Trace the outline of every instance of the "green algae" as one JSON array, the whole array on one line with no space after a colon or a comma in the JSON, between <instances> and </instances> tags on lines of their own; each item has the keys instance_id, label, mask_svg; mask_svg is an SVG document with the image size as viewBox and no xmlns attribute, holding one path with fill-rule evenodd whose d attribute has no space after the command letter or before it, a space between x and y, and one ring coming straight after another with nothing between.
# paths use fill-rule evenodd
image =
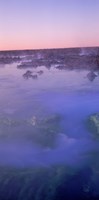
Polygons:
<instances>
[{"instance_id":1,"label":"green algae","mask_svg":"<svg viewBox=\"0 0 99 200\"><path fill-rule=\"evenodd\" d=\"M88 130L92 133L95 138L99 138L99 113L95 113L95 114L90 115L87 120L87 126Z\"/></svg>"},{"instance_id":2,"label":"green algae","mask_svg":"<svg viewBox=\"0 0 99 200\"><path fill-rule=\"evenodd\" d=\"M9 137L23 137L23 139L30 140L34 143L35 143L41 146L42 147L53 147L55 146L57 137L60 132L61 134L61 126L62 116L55 114L55 115L44 117L46 118L40 119L42 118L38 118L35 116L30 117L32 118L24 119L15 119L8 117L1 117L0 120L0 129L3 129L3 135L8 138Z\"/></svg>"},{"instance_id":3,"label":"green algae","mask_svg":"<svg viewBox=\"0 0 99 200\"><path fill-rule=\"evenodd\" d=\"M34 139L36 143L40 144L42 146L47 147L51 147L55 146L55 141L58 135L61 131L61 126L60 126L62 118L60 118L62 117L58 115L54 115L50 117L47 117L47 118L40 121L36 124L33 130L33 139Z\"/></svg>"}]
</instances>

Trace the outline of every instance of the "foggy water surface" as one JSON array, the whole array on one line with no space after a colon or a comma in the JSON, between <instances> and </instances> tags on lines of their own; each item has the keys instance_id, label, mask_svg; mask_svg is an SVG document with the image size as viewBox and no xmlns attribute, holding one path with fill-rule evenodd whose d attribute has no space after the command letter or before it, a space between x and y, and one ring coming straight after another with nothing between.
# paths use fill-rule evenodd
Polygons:
<instances>
[{"instance_id":1,"label":"foggy water surface","mask_svg":"<svg viewBox=\"0 0 99 200\"><path fill-rule=\"evenodd\" d=\"M85 121L90 114L97 112L99 112L98 100L99 96L98 90L99 86L99 80L98 76L92 83L87 77L88 71L84 70L75 70L71 71L67 70L57 70L54 65L50 70L43 66L39 68L32 69L33 73L37 73L40 69L44 72L36 79L24 79L23 75L26 71L26 69L17 69L16 64L11 64L0 68L0 89L1 93L0 102L0 133L1 137L0 146L0 163L1 165L28 166L39 165L46 166L54 164L58 164L63 163L74 166L85 165L90 161L90 157L86 156L87 153L91 151L97 150L98 147L97 142L92 139L91 135L86 128ZM38 119L44 119L55 114L57 114L62 117L60 134L58 132L55 142L55 148L47 147L42 147L37 143L33 140L32 136L33 132L31 125L26 125L25 121L30 119L34 116ZM16 123L16 125L9 125L9 121L14 120Z\"/></svg>"}]
</instances>

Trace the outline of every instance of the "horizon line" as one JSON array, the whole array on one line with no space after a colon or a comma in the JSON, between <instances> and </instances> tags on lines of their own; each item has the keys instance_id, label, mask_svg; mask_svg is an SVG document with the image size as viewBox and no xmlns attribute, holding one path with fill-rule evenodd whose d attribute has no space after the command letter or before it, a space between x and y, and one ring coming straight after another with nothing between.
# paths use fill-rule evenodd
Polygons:
<instances>
[{"instance_id":1,"label":"horizon line","mask_svg":"<svg viewBox=\"0 0 99 200\"><path fill-rule=\"evenodd\" d=\"M95 46L80 46L66 47L61 47L55 48L57 47L49 48L32 48L28 49L30 48L18 49L9 49L11 50L8 49L0 50L0 52L11 51L26 51L33 50L34 51L39 50L37 51L44 50L50 50L63 49L71 49L75 48L73 49L77 48L75 49L80 48L99 48L99 46L97 45Z\"/></svg>"}]
</instances>

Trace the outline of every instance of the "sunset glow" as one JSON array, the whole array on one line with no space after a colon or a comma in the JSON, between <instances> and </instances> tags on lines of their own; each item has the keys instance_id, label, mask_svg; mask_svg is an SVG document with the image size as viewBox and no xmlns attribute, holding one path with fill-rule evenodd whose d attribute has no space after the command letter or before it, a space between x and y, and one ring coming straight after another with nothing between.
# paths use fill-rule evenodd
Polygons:
<instances>
[{"instance_id":1,"label":"sunset glow","mask_svg":"<svg viewBox=\"0 0 99 200\"><path fill-rule=\"evenodd\" d=\"M14 0L16 1L10 0L0 0L0 24L1 28L0 35L0 50L23 49L32 49L53 48L57 48L89 46L99 46L99 27L98 23L99 15L99 0L20 0Z\"/></svg>"}]
</instances>

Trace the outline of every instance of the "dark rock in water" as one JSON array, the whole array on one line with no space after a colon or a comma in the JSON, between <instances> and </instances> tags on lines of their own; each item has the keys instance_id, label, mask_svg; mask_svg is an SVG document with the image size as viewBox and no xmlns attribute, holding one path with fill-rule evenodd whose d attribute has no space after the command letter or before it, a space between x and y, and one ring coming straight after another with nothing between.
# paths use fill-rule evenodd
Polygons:
<instances>
[{"instance_id":1,"label":"dark rock in water","mask_svg":"<svg viewBox=\"0 0 99 200\"><path fill-rule=\"evenodd\" d=\"M31 75L32 73L32 71L28 70L27 70L25 74L27 75Z\"/></svg>"},{"instance_id":2,"label":"dark rock in water","mask_svg":"<svg viewBox=\"0 0 99 200\"><path fill-rule=\"evenodd\" d=\"M96 60L95 61L98 68L99 70L99 52L96 56Z\"/></svg>"},{"instance_id":3,"label":"dark rock in water","mask_svg":"<svg viewBox=\"0 0 99 200\"><path fill-rule=\"evenodd\" d=\"M99 113L96 113L90 116L89 117L87 121L87 126L90 132L91 131L94 135L95 136L99 138Z\"/></svg>"},{"instance_id":4,"label":"dark rock in water","mask_svg":"<svg viewBox=\"0 0 99 200\"><path fill-rule=\"evenodd\" d=\"M41 70L37 72L40 76L41 75L44 73L43 70Z\"/></svg>"},{"instance_id":5,"label":"dark rock in water","mask_svg":"<svg viewBox=\"0 0 99 200\"><path fill-rule=\"evenodd\" d=\"M26 68L30 68L33 67L33 62L32 61L30 62L22 62L21 64L17 65L17 68L21 69L24 68L22 69Z\"/></svg>"},{"instance_id":6,"label":"dark rock in water","mask_svg":"<svg viewBox=\"0 0 99 200\"><path fill-rule=\"evenodd\" d=\"M32 74L32 71L28 70L27 71L26 73L28 74Z\"/></svg>"},{"instance_id":7,"label":"dark rock in water","mask_svg":"<svg viewBox=\"0 0 99 200\"><path fill-rule=\"evenodd\" d=\"M0 64L11 64L17 62L19 62L21 60L20 57L21 56L7 56L4 55L0 56ZM5 53L4 52L4 54L5 54Z\"/></svg>"},{"instance_id":8,"label":"dark rock in water","mask_svg":"<svg viewBox=\"0 0 99 200\"><path fill-rule=\"evenodd\" d=\"M87 78L91 81L92 81L98 76L92 71L87 74Z\"/></svg>"},{"instance_id":9,"label":"dark rock in water","mask_svg":"<svg viewBox=\"0 0 99 200\"><path fill-rule=\"evenodd\" d=\"M28 69L24 75L23 73L23 77L26 79L30 78L32 74L33 73L29 70Z\"/></svg>"},{"instance_id":10,"label":"dark rock in water","mask_svg":"<svg viewBox=\"0 0 99 200\"><path fill-rule=\"evenodd\" d=\"M35 73L34 75L31 75L30 78L35 79L39 78L38 77Z\"/></svg>"},{"instance_id":11,"label":"dark rock in water","mask_svg":"<svg viewBox=\"0 0 99 200\"><path fill-rule=\"evenodd\" d=\"M68 68L66 64L62 64L64 65L57 65L56 68L57 69L61 70L64 69Z\"/></svg>"},{"instance_id":12,"label":"dark rock in water","mask_svg":"<svg viewBox=\"0 0 99 200\"><path fill-rule=\"evenodd\" d=\"M23 77L26 79L33 78L33 79L37 79L37 75L35 73L34 75L31 73L34 73L29 70L28 69L24 75L23 73Z\"/></svg>"}]
</instances>

